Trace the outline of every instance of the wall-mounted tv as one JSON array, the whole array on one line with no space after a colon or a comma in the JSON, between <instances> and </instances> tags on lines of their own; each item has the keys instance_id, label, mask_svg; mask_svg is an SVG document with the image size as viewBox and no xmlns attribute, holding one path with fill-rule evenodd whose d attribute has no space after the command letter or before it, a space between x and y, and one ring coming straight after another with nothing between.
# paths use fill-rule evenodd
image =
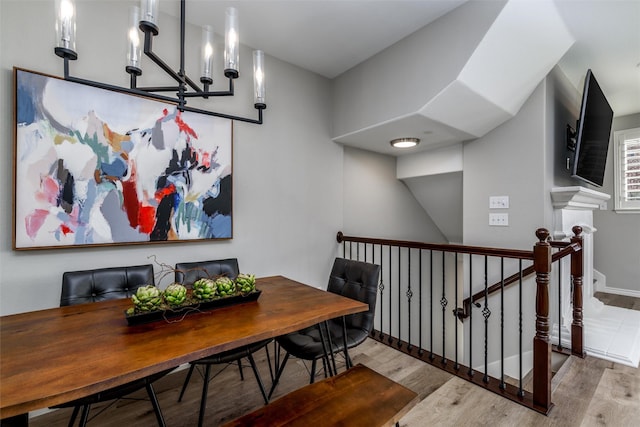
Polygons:
<instances>
[{"instance_id":1,"label":"wall-mounted tv","mask_svg":"<svg viewBox=\"0 0 640 427\"><path fill-rule=\"evenodd\" d=\"M613 117L613 111L602 90L594 76L592 70L589 69L586 75L579 119L577 125L577 131L569 130L569 136L568 148L575 152L571 169L571 176L599 187L603 185L606 162Z\"/></svg>"}]
</instances>

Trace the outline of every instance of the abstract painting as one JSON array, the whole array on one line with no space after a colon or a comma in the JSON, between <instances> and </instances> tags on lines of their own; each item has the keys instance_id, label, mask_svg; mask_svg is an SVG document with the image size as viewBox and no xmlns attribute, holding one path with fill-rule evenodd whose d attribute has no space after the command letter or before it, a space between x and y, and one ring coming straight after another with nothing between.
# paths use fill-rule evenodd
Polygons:
<instances>
[{"instance_id":1,"label":"abstract painting","mask_svg":"<svg viewBox=\"0 0 640 427\"><path fill-rule=\"evenodd\" d=\"M125 93L97 88L21 69L15 68L15 110L14 249L30 249L213 239L230 239L232 235L232 120L202 114L179 111L175 105Z\"/></svg>"}]
</instances>

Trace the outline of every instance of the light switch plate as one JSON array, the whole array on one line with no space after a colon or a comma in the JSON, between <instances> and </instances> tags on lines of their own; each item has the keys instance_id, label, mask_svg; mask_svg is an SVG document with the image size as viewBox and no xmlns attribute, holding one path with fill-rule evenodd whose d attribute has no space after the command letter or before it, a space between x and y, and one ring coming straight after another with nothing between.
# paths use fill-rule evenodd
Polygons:
<instances>
[{"instance_id":1,"label":"light switch plate","mask_svg":"<svg viewBox=\"0 0 640 427\"><path fill-rule=\"evenodd\" d=\"M505 209L509 208L509 196L490 196L489 203L489 208L492 209Z\"/></svg>"},{"instance_id":2,"label":"light switch plate","mask_svg":"<svg viewBox=\"0 0 640 427\"><path fill-rule=\"evenodd\" d=\"M508 226L509 224L509 214L507 213L490 213L489 216L489 225L492 226Z\"/></svg>"}]
</instances>

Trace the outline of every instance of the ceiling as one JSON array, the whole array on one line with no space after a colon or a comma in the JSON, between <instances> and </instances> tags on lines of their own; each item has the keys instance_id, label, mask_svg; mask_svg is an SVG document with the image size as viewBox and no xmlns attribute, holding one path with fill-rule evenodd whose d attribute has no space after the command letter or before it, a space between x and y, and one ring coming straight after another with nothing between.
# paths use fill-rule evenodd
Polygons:
<instances>
[{"instance_id":1,"label":"ceiling","mask_svg":"<svg viewBox=\"0 0 640 427\"><path fill-rule=\"evenodd\" d=\"M386 48L465 2L477 0L220 0L187 0L187 21L199 25L211 24L221 34L224 27L224 8L231 5L239 9L241 43L264 50L267 54L330 78L335 77ZM591 67L607 96L617 116L640 113L640 0L553 0L576 42L559 62L559 66L577 89L581 91L586 70ZM160 0L162 12L179 15L179 0Z\"/></svg>"}]
</instances>

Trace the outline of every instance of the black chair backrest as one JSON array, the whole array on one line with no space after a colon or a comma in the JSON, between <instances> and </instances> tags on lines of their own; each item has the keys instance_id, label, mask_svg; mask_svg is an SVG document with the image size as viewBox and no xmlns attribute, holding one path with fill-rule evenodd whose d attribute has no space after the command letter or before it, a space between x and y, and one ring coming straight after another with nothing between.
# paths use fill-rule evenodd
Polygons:
<instances>
[{"instance_id":1,"label":"black chair backrest","mask_svg":"<svg viewBox=\"0 0 640 427\"><path fill-rule=\"evenodd\" d=\"M368 311L347 316L345 320L347 329L360 329L368 334L373 328L375 309L380 272L380 266L374 264L353 260L349 260L342 258L336 258L331 272L327 290L331 292L363 302L369 305Z\"/></svg>"},{"instance_id":2,"label":"black chair backrest","mask_svg":"<svg viewBox=\"0 0 640 427\"><path fill-rule=\"evenodd\" d=\"M231 258L229 259L192 262L177 263L175 267L175 282L180 283L186 286L191 285L197 280L201 278L214 278L217 276L225 276L233 280L236 278L239 273L238 258Z\"/></svg>"},{"instance_id":3,"label":"black chair backrest","mask_svg":"<svg viewBox=\"0 0 640 427\"><path fill-rule=\"evenodd\" d=\"M60 306L65 306L83 303L114 299L129 298L140 287L146 285L155 285L153 267L152 263L147 265L106 268L90 270L67 272L63 274Z\"/></svg>"}]
</instances>

